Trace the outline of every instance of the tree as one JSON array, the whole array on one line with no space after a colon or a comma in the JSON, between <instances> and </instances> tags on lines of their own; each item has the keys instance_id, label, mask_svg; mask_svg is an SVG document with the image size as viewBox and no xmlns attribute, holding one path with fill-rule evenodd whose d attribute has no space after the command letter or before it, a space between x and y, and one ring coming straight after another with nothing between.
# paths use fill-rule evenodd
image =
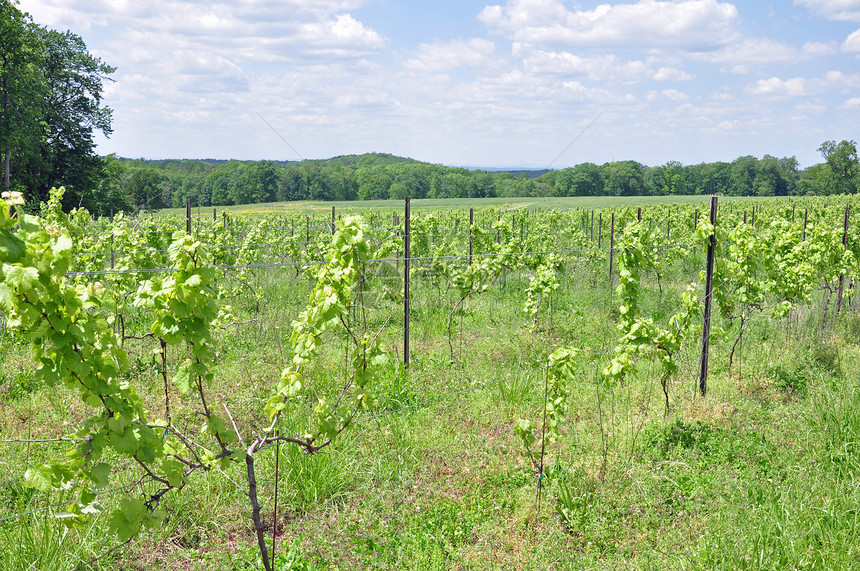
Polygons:
<instances>
[{"instance_id":1,"label":"tree","mask_svg":"<svg viewBox=\"0 0 860 571\"><path fill-rule=\"evenodd\" d=\"M828 168L826 172L830 185L830 194L843 194L856 193L860 184L860 165L855 142L843 140L839 143L832 141L825 141L818 149L824 158Z\"/></svg>"},{"instance_id":2,"label":"tree","mask_svg":"<svg viewBox=\"0 0 860 571\"><path fill-rule=\"evenodd\" d=\"M11 0L0 0L0 64L3 68L1 81L3 94L2 143L4 158L4 184L20 186L32 202L47 200L49 188L62 185L68 189L63 201L66 206L83 206L98 211L94 192L105 173L103 161L95 154L94 131L99 130L107 136L111 133L111 109L101 104L103 84L116 69L89 54L83 39L69 31L60 32L38 26L16 8Z\"/></svg>"},{"instance_id":3,"label":"tree","mask_svg":"<svg viewBox=\"0 0 860 571\"><path fill-rule=\"evenodd\" d=\"M730 185L727 194L733 196L750 196L754 194L755 180L758 169L758 158L748 155L736 159L732 162L730 178Z\"/></svg>"},{"instance_id":4,"label":"tree","mask_svg":"<svg viewBox=\"0 0 860 571\"><path fill-rule=\"evenodd\" d=\"M98 210L92 213L103 216L109 215L113 212L117 212L129 209L130 205L124 190L124 175L126 170L123 164L113 153L103 158L103 175L93 193L94 202L98 205Z\"/></svg>"},{"instance_id":5,"label":"tree","mask_svg":"<svg viewBox=\"0 0 860 571\"><path fill-rule=\"evenodd\" d=\"M635 161L628 160L605 164L608 174L606 181L606 193L611 196L640 196L645 194L644 171L646 167Z\"/></svg>"},{"instance_id":6,"label":"tree","mask_svg":"<svg viewBox=\"0 0 860 571\"><path fill-rule=\"evenodd\" d=\"M156 169L147 167L133 170L127 183L127 191L130 203L134 207L139 210L154 210L170 204L168 197L164 197L164 188L161 186L164 181L164 176Z\"/></svg>"},{"instance_id":7,"label":"tree","mask_svg":"<svg viewBox=\"0 0 860 571\"><path fill-rule=\"evenodd\" d=\"M301 170L297 167L291 167L283 172L281 177L277 195L279 201L288 201L307 200L309 194L306 182Z\"/></svg>"},{"instance_id":8,"label":"tree","mask_svg":"<svg viewBox=\"0 0 860 571\"><path fill-rule=\"evenodd\" d=\"M2 117L0 117L0 147L3 157L3 189L8 190L12 187L11 168L13 151L18 155L21 149L32 145L34 140L38 140L36 130L27 128L36 124L40 106L37 99L33 96L37 89L38 81L36 72L39 52L37 39L28 18L17 9L10 0L0 0L0 98L2 98Z\"/></svg>"}]
</instances>

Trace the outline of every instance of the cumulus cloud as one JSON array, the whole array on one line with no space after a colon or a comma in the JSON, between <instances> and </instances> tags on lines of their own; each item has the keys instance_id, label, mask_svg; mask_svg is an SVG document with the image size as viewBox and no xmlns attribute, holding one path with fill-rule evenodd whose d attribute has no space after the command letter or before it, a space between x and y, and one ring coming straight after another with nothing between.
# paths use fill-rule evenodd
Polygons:
<instances>
[{"instance_id":1,"label":"cumulus cloud","mask_svg":"<svg viewBox=\"0 0 860 571\"><path fill-rule=\"evenodd\" d=\"M795 4L804 6L814 13L821 16L834 20L860 21L860 0L795 0Z\"/></svg>"},{"instance_id":2,"label":"cumulus cloud","mask_svg":"<svg viewBox=\"0 0 860 571\"><path fill-rule=\"evenodd\" d=\"M841 47L842 51L849 52L860 52L860 30L857 30L849 35L846 40Z\"/></svg>"},{"instance_id":3,"label":"cumulus cloud","mask_svg":"<svg viewBox=\"0 0 860 571\"><path fill-rule=\"evenodd\" d=\"M847 100L843 103L843 107L846 108L853 109L860 108L860 97L856 97Z\"/></svg>"},{"instance_id":4,"label":"cumulus cloud","mask_svg":"<svg viewBox=\"0 0 860 571\"><path fill-rule=\"evenodd\" d=\"M802 46L801 51L804 56L815 57L819 57L831 55L837 53L837 48L835 42L822 43L820 42L807 42Z\"/></svg>"},{"instance_id":5,"label":"cumulus cloud","mask_svg":"<svg viewBox=\"0 0 860 571\"><path fill-rule=\"evenodd\" d=\"M479 19L492 30L502 33L517 41L538 45L581 47L601 47L676 48L694 50L717 49L735 36L738 14L734 5L713 0L689 0L670 2L666 1L644 0L630 4L602 4L591 10L568 10L560 0L511 0L505 5L486 6L479 15Z\"/></svg>"},{"instance_id":6,"label":"cumulus cloud","mask_svg":"<svg viewBox=\"0 0 860 571\"><path fill-rule=\"evenodd\" d=\"M684 101L690 98L689 96L675 89L669 89L661 91L650 91L645 94L646 101L656 101L662 99L666 99L672 101Z\"/></svg>"},{"instance_id":7,"label":"cumulus cloud","mask_svg":"<svg viewBox=\"0 0 860 571\"><path fill-rule=\"evenodd\" d=\"M494 42L488 40L475 38L467 40L456 40L419 45L415 56L407 61L406 66L409 70L434 73L445 73L458 68L467 68L478 69L492 64L495 47Z\"/></svg>"},{"instance_id":8,"label":"cumulus cloud","mask_svg":"<svg viewBox=\"0 0 860 571\"><path fill-rule=\"evenodd\" d=\"M352 56L378 50L384 47L385 41L383 37L348 14L339 14L333 19L303 24L292 41L303 46L308 46L303 50L312 53L323 53Z\"/></svg>"},{"instance_id":9,"label":"cumulus cloud","mask_svg":"<svg viewBox=\"0 0 860 571\"><path fill-rule=\"evenodd\" d=\"M582 56L566 51L560 51L530 50L521 44L514 46L514 55L522 58L524 69L530 73L545 73L581 76L592 81L604 81L624 83L636 83L648 80L667 81L681 81L691 79L691 75L679 69L664 66L656 69L644 61L638 60L624 60L613 54L602 54L590 56Z\"/></svg>"},{"instance_id":10,"label":"cumulus cloud","mask_svg":"<svg viewBox=\"0 0 860 571\"><path fill-rule=\"evenodd\" d=\"M788 44L764 38L751 38L730 44L717 51L697 54L698 58L721 65L735 73L750 73L754 67L758 66L781 63L790 63L813 56L817 48L811 47L806 55Z\"/></svg>"},{"instance_id":11,"label":"cumulus cloud","mask_svg":"<svg viewBox=\"0 0 860 571\"><path fill-rule=\"evenodd\" d=\"M758 95L799 96L806 94L806 80L802 78L793 78L785 80L775 77L767 79L759 80L751 90L753 94Z\"/></svg>"},{"instance_id":12,"label":"cumulus cloud","mask_svg":"<svg viewBox=\"0 0 860 571\"><path fill-rule=\"evenodd\" d=\"M635 96L631 94L620 94L601 88L588 87L577 81L568 81L563 83L563 90L562 94L568 98L580 102L592 102L604 104L633 103L635 100Z\"/></svg>"}]
</instances>

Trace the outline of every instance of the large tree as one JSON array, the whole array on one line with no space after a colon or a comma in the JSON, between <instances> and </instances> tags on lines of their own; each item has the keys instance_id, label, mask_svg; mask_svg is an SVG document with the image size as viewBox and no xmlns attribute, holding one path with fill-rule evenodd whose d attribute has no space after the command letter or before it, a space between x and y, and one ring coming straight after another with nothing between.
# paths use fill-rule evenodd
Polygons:
<instances>
[{"instance_id":1,"label":"large tree","mask_svg":"<svg viewBox=\"0 0 860 571\"><path fill-rule=\"evenodd\" d=\"M49 188L65 184L67 188L64 202L69 206L85 206L96 211L100 209L95 192L103 175L103 162L95 152L94 134L97 129L108 136L111 132L111 110L102 104L103 84L115 69L89 53L83 40L71 32L59 32L36 25L28 15L19 11L12 0L0 0L0 85L3 101L2 131L0 138L4 156L4 185L19 187L31 201L46 200Z\"/></svg>"},{"instance_id":2,"label":"large tree","mask_svg":"<svg viewBox=\"0 0 860 571\"><path fill-rule=\"evenodd\" d=\"M860 165L855 141L844 140L838 143L834 141L825 141L818 149L824 158L827 166L822 173L827 179L824 185L826 194L845 194L856 193L860 184Z\"/></svg>"},{"instance_id":3,"label":"large tree","mask_svg":"<svg viewBox=\"0 0 860 571\"><path fill-rule=\"evenodd\" d=\"M0 148L3 158L3 190L9 190L12 185L11 169L13 152L19 156L22 149L35 148L39 137L33 126L37 125L42 106L34 94L38 91L39 81L38 65L41 51L31 23L25 14L21 13L9 0L0 0L0 98L2 102L0 121ZM16 180L16 186L21 186L21 182Z\"/></svg>"}]
</instances>

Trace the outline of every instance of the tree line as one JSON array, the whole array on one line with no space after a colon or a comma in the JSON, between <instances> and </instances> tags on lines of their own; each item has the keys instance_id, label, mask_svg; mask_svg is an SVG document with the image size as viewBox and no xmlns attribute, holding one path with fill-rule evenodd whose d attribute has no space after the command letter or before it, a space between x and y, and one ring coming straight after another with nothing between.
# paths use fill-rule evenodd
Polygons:
<instances>
[{"instance_id":1,"label":"tree line","mask_svg":"<svg viewBox=\"0 0 860 571\"><path fill-rule=\"evenodd\" d=\"M380 153L344 156L323 160L306 160L299 162L184 160L151 161L108 158L117 173L111 195L125 198L127 204L115 204L114 208L152 209L183 206L187 198L193 205L210 206L305 200L331 201L440 198L695 195L764 196L854 194L860 186L860 170L855 141L827 141L819 147L825 162L800 170L795 157L743 156L731 162L717 162L689 165L673 162L658 166L647 166L632 160L608 162L603 164L583 163L570 168L547 171L492 171L443 166Z\"/></svg>"}]
</instances>

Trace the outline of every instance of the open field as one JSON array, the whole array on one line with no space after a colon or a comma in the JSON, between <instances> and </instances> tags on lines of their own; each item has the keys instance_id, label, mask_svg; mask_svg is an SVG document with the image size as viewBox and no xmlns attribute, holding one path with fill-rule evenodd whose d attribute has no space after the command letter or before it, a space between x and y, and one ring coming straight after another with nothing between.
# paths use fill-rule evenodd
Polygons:
<instances>
[{"instance_id":1,"label":"open field","mask_svg":"<svg viewBox=\"0 0 860 571\"><path fill-rule=\"evenodd\" d=\"M644 206L660 204L707 204L709 196L688 196L620 197L599 196L591 197L505 198L423 199L411 201L413 211L453 211L471 208L496 208L501 210L542 209L565 210L580 208L615 208L629 206ZM387 212L398 212L403 210L404 200L373 200L371 201L304 201L223 206L216 207L219 212L225 211L236 216L274 214L310 214L315 213L326 215L334 207L339 211L358 213L368 210ZM185 216L185 208L159 210L158 215L171 216ZM211 216L212 207L203 207L199 209L199 216ZM192 204L192 216L198 216L198 208ZM740 200L729 196L725 201ZM767 201L769 199L742 199Z\"/></svg>"},{"instance_id":2,"label":"open field","mask_svg":"<svg viewBox=\"0 0 860 571\"><path fill-rule=\"evenodd\" d=\"M409 368L403 366L403 265L390 216L378 217L368 232L374 245L364 264L361 285L339 328L326 332L318 355L302 369L305 389L280 417L279 433L296 436L313 429L315 405L322 396L340 394L350 374L352 336L368 330L390 357L369 387L379 402L321 453L307 455L291 443L271 444L257 454L257 484L269 548L275 535L275 569L851 569L860 567L860 446L860 314L856 297L848 294L837 316L832 292L820 282L783 314L776 281L746 314L742 338L739 314L755 283L771 282L776 270L760 261L750 282L717 271L716 289L737 302L734 320L714 306L707 397L698 391L702 325L699 312L671 359L677 370L667 378L660 357L632 353L637 365L620 378L603 373L624 344L619 326L632 307L618 287L621 252L657 252L655 265L642 265L635 314L669 330L689 290L703 299L704 246L693 235L693 206L663 202L645 207L642 224L634 224L637 202L612 206L618 222L614 274L609 274L608 226L594 230L589 213L519 215L509 227L506 209L482 212L474 230L474 266L468 266L468 202L432 206L413 201ZM0 394L0 565L4 569L261 569L242 460L191 474L182 490L173 489L161 499L162 519L124 543L108 531L107 513L127 497L147 497L158 488L135 462L115 451L105 452L114 468L98 499L105 511L68 530L56 517L72 499L69 491L40 492L21 484L26 469L48 458L61 459L70 443L48 440L66 435L93 412L73 390L60 386L48 389L37 375L26 342L8 327L2 332ZM215 256L222 303L230 303L234 317L213 327L213 380L207 389L208 403L225 409L247 442L270 421L264 405L293 357L292 324L307 305L317 278L289 262L309 263L331 238L322 224L305 245L303 218L248 222L234 210L233 225L199 229L202 241L244 240L246 248ZM122 324L130 363L122 378L139 393L152 417L162 417L165 399L158 340L149 336L152 311L128 302ZM719 237L734 248L717 263L762 258L765 248L800 234L801 215L780 234L770 222L793 212L789 204L737 202L720 217L725 227L738 227L754 206L763 205L759 225ZM556 440L540 445L554 350L563 346L579 351L566 378ZM174 425L191 438L204 438L192 396L169 388ZM530 314L524 302L541 267L554 267L557 285ZM802 205L841 233L841 201ZM150 275L80 276L78 280L111 280L133 292ZM530 456L514 426L526 418L538 428ZM292 225L302 234L291 250L272 243ZM185 344L166 349L171 370L187 352ZM469 268L496 259L507 260L477 277ZM572 208L606 207L610 202L575 203L560 198ZM497 202L496 207L536 208L526 202ZM810 214L808 244L818 244ZM463 291L464 275L480 281ZM117 237L116 268L124 267ZM852 261L846 291L857 275ZM94 252L105 252L102 242L90 244ZM170 263L151 259L154 269ZM403 211L398 200L388 213Z\"/></svg>"}]
</instances>

